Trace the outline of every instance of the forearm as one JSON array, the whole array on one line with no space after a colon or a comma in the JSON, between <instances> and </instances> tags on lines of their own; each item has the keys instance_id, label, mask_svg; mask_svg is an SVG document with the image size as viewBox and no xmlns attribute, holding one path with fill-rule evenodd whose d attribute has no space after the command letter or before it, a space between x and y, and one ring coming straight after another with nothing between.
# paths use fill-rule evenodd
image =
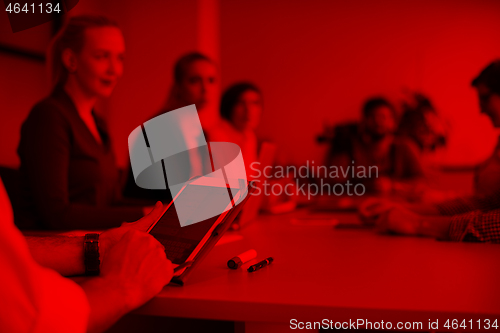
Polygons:
<instances>
[{"instance_id":1,"label":"forearm","mask_svg":"<svg viewBox=\"0 0 500 333\"><path fill-rule=\"evenodd\" d=\"M144 216L143 208L138 206L134 207L117 206L99 207L89 205L75 204L69 204L62 206L56 204L51 207L51 203L48 202L43 205L44 207L42 214L45 226L53 230L73 230L77 229L92 230L100 230L118 227L124 222L128 222L137 220Z\"/></svg>"},{"instance_id":2,"label":"forearm","mask_svg":"<svg viewBox=\"0 0 500 333\"><path fill-rule=\"evenodd\" d=\"M88 332L96 333L105 331L124 315L133 309L128 303L125 296L126 294L121 291L114 282L102 277L96 277L86 281L81 285L85 292L91 309L88 324Z\"/></svg>"},{"instance_id":3,"label":"forearm","mask_svg":"<svg viewBox=\"0 0 500 333\"><path fill-rule=\"evenodd\" d=\"M64 276L76 276L85 274L84 253L84 236L69 236L55 235L53 236L25 236L27 242L30 250L31 254L37 263L44 267L52 269ZM99 254L101 262L111 242L108 237L102 236L99 240Z\"/></svg>"},{"instance_id":4,"label":"forearm","mask_svg":"<svg viewBox=\"0 0 500 333\"><path fill-rule=\"evenodd\" d=\"M476 241L485 242L500 243L500 210L493 210L488 212L476 211L464 214L453 216L450 229L450 239L457 241Z\"/></svg>"},{"instance_id":5,"label":"forearm","mask_svg":"<svg viewBox=\"0 0 500 333\"><path fill-rule=\"evenodd\" d=\"M83 275L85 271L83 247L84 237L56 236L45 237L47 236L30 236L26 237L32 256L40 265L54 270L65 276Z\"/></svg>"}]
</instances>

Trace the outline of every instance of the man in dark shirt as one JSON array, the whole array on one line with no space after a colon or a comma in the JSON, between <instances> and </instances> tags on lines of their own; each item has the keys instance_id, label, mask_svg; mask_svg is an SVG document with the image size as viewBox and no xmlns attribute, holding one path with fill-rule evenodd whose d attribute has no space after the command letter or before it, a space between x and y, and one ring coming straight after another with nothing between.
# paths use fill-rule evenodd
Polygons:
<instances>
[{"instance_id":1,"label":"man in dark shirt","mask_svg":"<svg viewBox=\"0 0 500 333\"><path fill-rule=\"evenodd\" d=\"M395 109L386 99L378 97L367 100L363 107L363 116L361 122L353 124L337 126L331 144L331 149L327 158L327 165L346 168L351 165L364 166L367 170L371 167L377 167L377 177L373 179L348 179L357 182L363 181L370 191L382 192L391 191L396 183L415 179L423 176L423 171L420 166L416 152L409 146L394 136L396 125Z\"/></svg>"}]
</instances>

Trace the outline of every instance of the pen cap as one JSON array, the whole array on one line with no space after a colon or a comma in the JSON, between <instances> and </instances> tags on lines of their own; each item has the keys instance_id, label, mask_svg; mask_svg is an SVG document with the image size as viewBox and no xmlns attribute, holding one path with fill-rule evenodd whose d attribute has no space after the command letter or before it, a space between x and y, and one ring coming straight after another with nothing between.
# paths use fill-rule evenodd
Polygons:
<instances>
[{"instance_id":1,"label":"pen cap","mask_svg":"<svg viewBox=\"0 0 500 333\"><path fill-rule=\"evenodd\" d=\"M236 257L234 257L227 262L227 266L231 269L236 269L240 267L243 264L240 258Z\"/></svg>"},{"instance_id":2,"label":"pen cap","mask_svg":"<svg viewBox=\"0 0 500 333\"><path fill-rule=\"evenodd\" d=\"M237 269L238 268L242 265L250 260L255 258L257 256L257 252L253 249L251 249L229 260L227 264L229 268L233 269Z\"/></svg>"}]
</instances>

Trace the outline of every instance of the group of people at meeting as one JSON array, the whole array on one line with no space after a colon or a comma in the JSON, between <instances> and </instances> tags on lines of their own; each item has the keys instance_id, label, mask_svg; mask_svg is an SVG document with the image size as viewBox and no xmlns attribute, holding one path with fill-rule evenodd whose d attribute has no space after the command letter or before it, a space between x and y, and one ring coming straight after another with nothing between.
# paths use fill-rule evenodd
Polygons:
<instances>
[{"instance_id":1,"label":"group of people at meeting","mask_svg":"<svg viewBox=\"0 0 500 333\"><path fill-rule=\"evenodd\" d=\"M426 236L460 241L461 240L500 243L500 184L499 180L500 170L500 145L498 143L491 156L475 169L475 186L473 195L466 197L458 197L445 200L410 202L404 202L382 198L372 198L365 201L359 208L361 218L368 224L375 224L382 230L400 234ZM480 110L491 119L494 128L500 128L500 59L488 65L472 82L472 86L476 89L478 97Z\"/></svg>"},{"instance_id":2,"label":"group of people at meeting","mask_svg":"<svg viewBox=\"0 0 500 333\"><path fill-rule=\"evenodd\" d=\"M171 279L173 270L162 245L145 231L163 213L165 206L158 199L168 203L167 191L152 193L138 188L130 175L126 190L122 191L120 177L106 124L95 111L96 101L110 96L123 73L125 45L124 37L116 22L101 16L73 16L50 43L48 57L53 85L51 94L35 105L22 125L18 154L20 158L21 192L20 210L14 213L5 190L0 180L1 233L0 260L7 279L0 291L0 298L11 300L9 307L1 306L0 322L4 331L98 332L106 329L126 313L143 304L159 292ZM245 82L234 84L223 95L218 110L218 70L215 61L200 53L194 52L181 57L175 65L173 85L165 106L159 114L195 103L206 140L234 142L240 146L246 164L256 160L257 140L254 133L262 111L262 94L257 86ZM86 274L84 261L84 237L63 235L24 237L15 226L22 229L63 230L101 230L99 238L100 275L80 285L61 277Z\"/></svg>"},{"instance_id":3,"label":"group of people at meeting","mask_svg":"<svg viewBox=\"0 0 500 333\"><path fill-rule=\"evenodd\" d=\"M367 100L364 104L362 110L362 118L360 122L337 125L333 128L326 128L324 133L318 137L318 142L330 144L326 160L326 165L340 167L345 169L354 162L357 167L363 166L366 170L372 167L377 167L377 177L367 178L357 178L351 173L345 173L346 178L334 181L349 181L353 183L363 183L369 192L373 193L384 194L396 192L400 195L410 196L414 197L425 182L431 168L430 162L426 162L427 156L440 147L445 145L446 139L446 129L429 99L420 94L414 94L403 104L401 117L398 116L395 106L383 97L374 97Z\"/></svg>"},{"instance_id":4,"label":"group of people at meeting","mask_svg":"<svg viewBox=\"0 0 500 333\"><path fill-rule=\"evenodd\" d=\"M35 105L22 126L18 154L21 161L22 207L18 215L19 225L24 228L63 229L101 229L119 226L122 222L141 218L155 200L169 200L169 191L154 191L142 189L137 186L130 170L124 191L120 185L120 177L105 122L94 112L94 106L98 98L109 97L123 72L124 41L118 29L106 29L112 31L109 35L96 33L86 33L86 39L96 39L88 43L90 50L84 48L77 53L71 48L75 41L75 29L82 29L88 18L77 18L72 20L62 35L52 45L52 68L54 88L50 96ZM206 141L236 142L241 148L245 163L249 165L257 158L257 140L254 132L262 111L262 99L260 89L250 83L236 83L223 94L219 112L217 67L213 60L200 53L191 53L179 58L174 69L174 82L165 106L158 115L191 104L196 106Z\"/></svg>"},{"instance_id":5,"label":"group of people at meeting","mask_svg":"<svg viewBox=\"0 0 500 333\"><path fill-rule=\"evenodd\" d=\"M124 193L105 122L94 112L97 99L109 97L123 73L125 42L121 31L115 22L100 16L77 16L70 19L56 36L50 47L49 57L54 86L51 94L34 106L22 127L18 150L22 183L22 210L15 213L17 226L34 229L65 230L107 230L100 234L100 276L80 286L60 276L78 275L86 272L83 260L83 237L54 236L40 237L24 237L16 227L8 197L1 186L0 261L8 280L0 290L0 298L13 300L8 307L2 306L0 321L6 325L22 325L27 331L102 331L127 312L143 304L161 290L173 275L172 267L159 242L143 231L163 212L165 206L152 200L169 200L139 189L130 175ZM436 112L429 100L422 96L415 96L415 103L408 105L398 129L394 107L384 98L374 98L365 103L362 123L337 129L327 163L336 165L349 164L353 159L362 164L379 166L380 181L369 185L378 191L413 186L425 176L425 166L421 163L423 155L444 143L445 133L432 127ZM360 206L360 215L367 224L375 224L382 230L405 234L457 239L500 242L500 176L500 145L491 158L479 170L477 176L478 192L472 197L437 203L409 204L374 198L368 200ZM159 114L192 104L196 105L206 140L232 142L240 145L247 166L257 160L258 141L255 133L263 108L263 98L260 89L252 83L238 83L228 88L218 100L219 78L216 62L201 53L189 53L175 63L173 84L165 105ZM479 96L481 111L489 115L495 126L500 127L500 60L487 67L473 82Z\"/></svg>"}]
</instances>

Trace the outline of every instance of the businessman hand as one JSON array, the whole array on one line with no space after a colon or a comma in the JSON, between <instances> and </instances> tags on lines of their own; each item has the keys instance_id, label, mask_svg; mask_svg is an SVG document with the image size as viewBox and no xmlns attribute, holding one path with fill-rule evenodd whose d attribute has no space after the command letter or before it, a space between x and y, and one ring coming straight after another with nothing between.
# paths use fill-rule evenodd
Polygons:
<instances>
[{"instance_id":1,"label":"businessman hand","mask_svg":"<svg viewBox=\"0 0 500 333\"><path fill-rule=\"evenodd\" d=\"M362 222L368 225L374 225L383 215L387 215L388 211L395 207L400 207L400 204L394 202L387 199L377 198L369 198L363 202L362 202L358 208L358 213L360 218Z\"/></svg>"},{"instance_id":2,"label":"businessman hand","mask_svg":"<svg viewBox=\"0 0 500 333\"><path fill-rule=\"evenodd\" d=\"M162 203L157 203L152 211L146 216L134 223L127 223L119 228L115 228L102 233L100 237L101 273L99 277L87 280L82 285L89 301L91 308L91 315L89 319L89 331L103 331L126 313L140 306L156 295L171 279L173 275L172 264L167 258L162 245L153 237L149 234L144 232L155 221L160 217L164 210Z\"/></svg>"},{"instance_id":3,"label":"businessman hand","mask_svg":"<svg viewBox=\"0 0 500 333\"><path fill-rule=\"evenodd\" d=\"M100 254L102 259L108 248L116 244L123 236L127 232L131 230L136 230L140 231L145 232L149 229L149 227L161 217L165 210L165 206L159 201L158 201L150 212L138 221L129 223L125 222L118 228L111 229L100 234Z\"/></svg>"},{"instance_id":4,"label":"businessman hand","mask_svg":"<svg viewBox=\"0 0 500 333\"><path fill-rule=\"evenodd\" d=\"M145 232L153 223L159 219L164 212L165 208L161 202L157 202L152 211L138 221L130 223L123 223L121 227L109 230L100 234L101 276L105 278L114 279L129 297L130 306L134 308L141 305L160 291L170 280L173 273L172 264L166 257L163 246L152 236Z\"/></svg>"},{"instance_id":5,"label":"businessman hand","mask_svg":"<svg viewBox=\"0 0 500 333\"><path fill-rule=\"evenodd\" d=\"M167 259L164 248L153 236L133 228L126 228L128 229L118 241L117 243L108 248L102 260L101 267L101 277L110 281L114 281L115 287L120 290L128 309L134 309L140 306L157 294L171 279L173 275L173 270L171 262Z\"/></svg>"},{"instance_id":6,"label":"businessman hand","mask_svg":"<svg viewBox=\"0 0 500 333\"><path fill-rule=\"evenodd\" d=\"M382 214L376 222L377 229L381 232L390 232L398 234L407 235L419 235L420 230L421 226L422 217L418 214L414 213L409 210L400 206L390 208L386 213Z\"/></svg>"},{"instance_id":7,"label":"businessman hand","mask_svg":"<svg viewBox=\"0 0 500 333\"><path fill-rule=\"evenodd\" d=\"M375 192L382 194L390 194L393 189L393 181L388 177L379 177L375 179L374 180L373 184Z\"/></svg>"},{"instance_id":8,"label":"businessman hand","mask_svg":"<svg viewBox=\"0 0 500 333\"><path fill-rule=\"evenodd\" d=\"M162 204L159 200L153 207L146 207L143 209L145 216L139 220L135 222L128 223L126 222L122 223L121 228L130 228L146 232L152 224L158 220L163 214L165 212L166 206Z\"/></svg>"}]
</instances>

